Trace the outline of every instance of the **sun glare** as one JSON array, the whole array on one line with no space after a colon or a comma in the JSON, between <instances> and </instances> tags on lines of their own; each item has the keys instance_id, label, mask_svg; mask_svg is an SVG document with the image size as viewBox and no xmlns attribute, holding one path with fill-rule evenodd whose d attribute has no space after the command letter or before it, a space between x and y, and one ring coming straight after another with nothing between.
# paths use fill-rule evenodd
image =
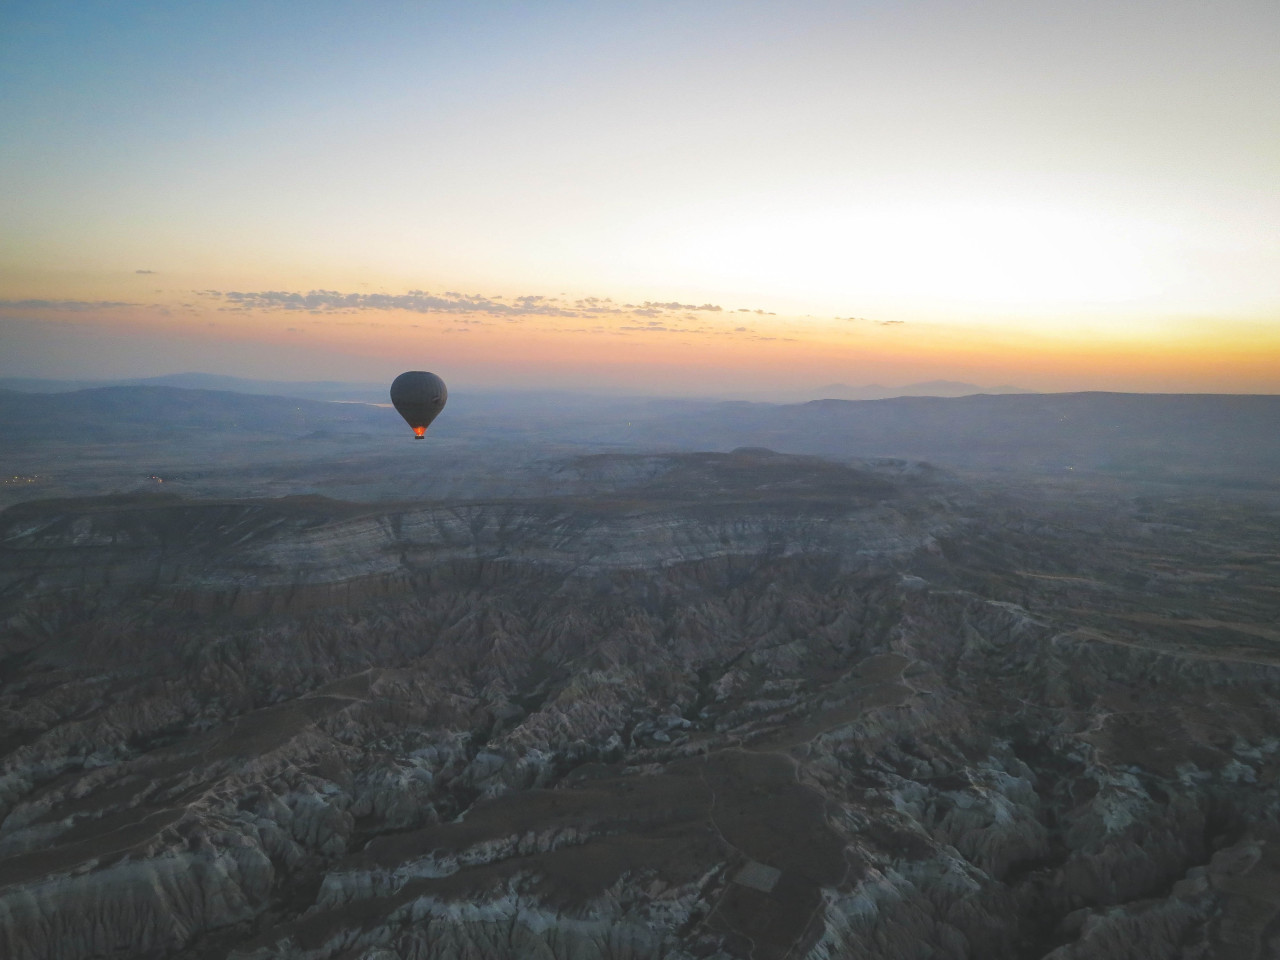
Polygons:
<instances>
[{"instance_id":1,"label":"sun glare","mask_svg":"<svg viewBox=\"0 0 1280 960\"><path fill-rule=\"evenodd\" d=\"M923 306L940 299L976 310L1011 310L1050 314L1067 307L1095 304L1119 304L1153 295L1158 289L1145 262L1157 239L1131 223L1073 209L1010 202L950 201L933 203L919 202L795 213L782 209L725 217L714 223L686 228L669 238L667 250L685 271L728 285L755 287L764 293L801 290L836 311L846 304L894 303Z\"/></svg>"}]
</instances>

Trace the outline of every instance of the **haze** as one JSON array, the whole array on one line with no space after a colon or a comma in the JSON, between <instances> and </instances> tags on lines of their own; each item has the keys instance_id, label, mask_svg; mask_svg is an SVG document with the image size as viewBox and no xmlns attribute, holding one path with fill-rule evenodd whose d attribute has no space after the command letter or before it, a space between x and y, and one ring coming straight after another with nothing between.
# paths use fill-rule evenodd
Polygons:
<instances>
[{"instance_id":1,"label":"haze","mask_svg":"<svg viewBox=\"0 0 1280 960\"><path fill-rule=\"evenodd\" d=\"M510 386L756 396L825 383L904 383L941 378L1031 389L1270 393L1280 389L1280 194L1275 192L1280 64L1273 52L1280 11L1274 3L702 3L560 4L19 4L0 12L0 123L8 136L0 160L0 375L90 379L195 371L277 379L387 379L406 367L437 370L456 388Z\"/></svg>"},{"instance_id":2,"label":"haze","mask_svg":"<svg viewBox=\"0 0 1280 960\"><path fill-rule=\"evenodd\" d=\"M1280 955L1280 180L1280 4L1256 2L668 2L0 2L0 959L831 960L1229 960Z\"/></svg>"}]
</instances>

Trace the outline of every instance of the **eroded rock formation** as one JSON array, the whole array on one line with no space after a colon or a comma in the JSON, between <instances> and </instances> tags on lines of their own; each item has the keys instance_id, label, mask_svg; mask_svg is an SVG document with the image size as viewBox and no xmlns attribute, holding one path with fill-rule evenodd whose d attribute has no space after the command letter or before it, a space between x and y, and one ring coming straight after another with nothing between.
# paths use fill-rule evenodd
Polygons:
<instances>
[{"instance_id":1,"label":"eroded rock formation","mask_svg":"<svg viewBox=\"0 0 1280 960\"><path fill-rule=\"evenodd\" d=\"M1271 957L1280 947L1277 517L1252 507L1081 493L1077 501L978 491L922 467L888 461L856 468L755 450L729 455L587 458L551 468L562 495L531 500L355 505L314 498L219 502L143 497L22 504L0 515L0 955L17 960L142 956L342 958L1054 958Z\"/></svg>"}]
</instances>

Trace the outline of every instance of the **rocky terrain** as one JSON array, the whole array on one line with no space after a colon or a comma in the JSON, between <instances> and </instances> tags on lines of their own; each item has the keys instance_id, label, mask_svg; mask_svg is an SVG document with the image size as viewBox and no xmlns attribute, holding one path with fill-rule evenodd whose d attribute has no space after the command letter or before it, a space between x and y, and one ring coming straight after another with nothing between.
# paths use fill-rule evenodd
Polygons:
<instances>
[{"instance_id":1,"label":"rocky terrain","mask_svg":"<svg viewBox=\"0 0 1280 960\"><path fill-rule=\"evenodd\" d=\"M888 460L847 464L749 449L720 454L598 455L543 464L535 496L353 503L314 496L249 499L140 494L19 502L0 514L0 952L9 960L117 958L545 958L559 960L666 958L956 958L1266 958L1280 953L1280 502L1134 489L1099 482L976 485L920 464Z\"/></svg>"}]
</instances>

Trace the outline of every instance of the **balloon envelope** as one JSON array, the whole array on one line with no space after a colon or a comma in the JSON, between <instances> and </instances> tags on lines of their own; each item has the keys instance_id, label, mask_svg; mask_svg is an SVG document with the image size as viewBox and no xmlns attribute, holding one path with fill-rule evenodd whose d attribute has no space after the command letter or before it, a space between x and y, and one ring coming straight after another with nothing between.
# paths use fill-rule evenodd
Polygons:
<instances>
[{"instance_id":1,"label":"balloon envelope","mask_svg":"<svg viewBox=\"0 0 1280 960\"><path fill-rule=\"evenodd\" d=\"M447 399L447 389L442 379L433 373L422 371L410 371L401 374L393 382L390 389L390 398L394 407L412 428L418 439L423 439L427 428L444 407Z\"/></svg>"}]
</instances>

